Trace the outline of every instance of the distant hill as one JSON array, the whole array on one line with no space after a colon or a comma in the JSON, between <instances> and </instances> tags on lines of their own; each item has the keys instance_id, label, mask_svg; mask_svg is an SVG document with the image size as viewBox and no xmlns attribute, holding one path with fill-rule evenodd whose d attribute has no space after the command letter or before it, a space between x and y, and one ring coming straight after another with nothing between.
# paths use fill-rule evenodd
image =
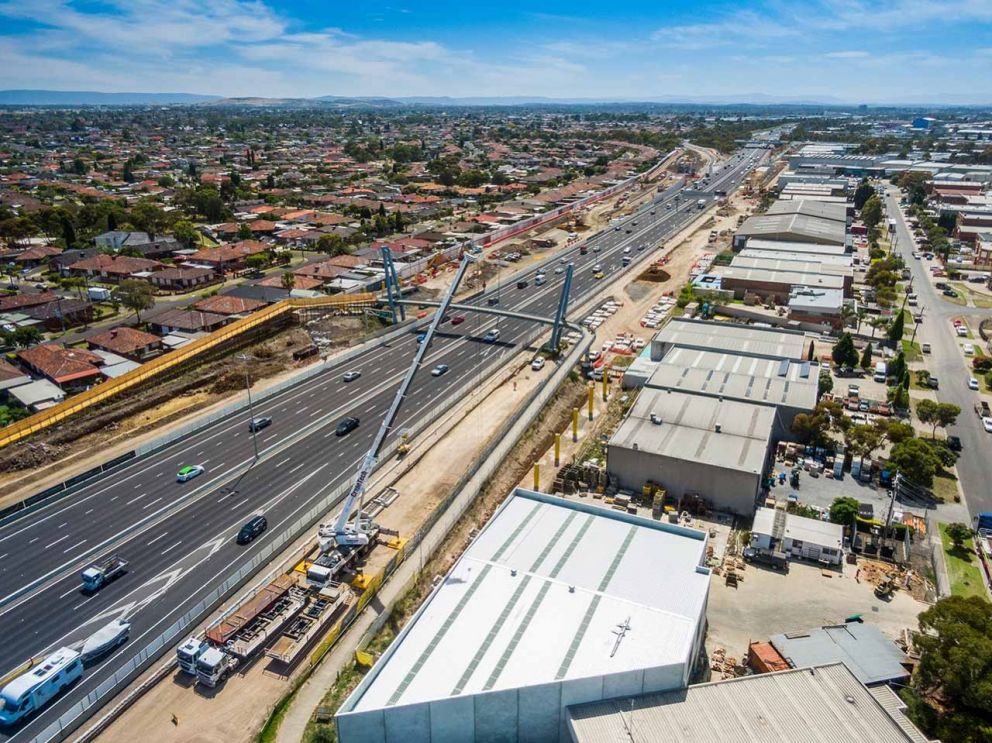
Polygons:
<instances>
[{"instance_id":1,"label":"distant hill","mask_svg":"<svg viewBox=\"0 0 992 743\"><path fill-rule=\"evenodd\" d=\"M276 98L254 97L238 97L220 98L202 102L201 105L218 107L229 106L237 106L287 108L392 108L407 105L394 99L373 97L354 97L325 96L316 98Z\"/></svg>"},{"instance_id":2,"label":"distant hill","mask_svg":"<svg viewBox=\"0 0 992 743\"><path fill-rule=\"evenodd\" d=\"M141 93L129 92L111 93L87 91L15 90L1 90L0 95L0 105L63 106L76 106L105 105L110 106L192 104L212 100L218 97L184 93Z\"/></svg>"}]
</instances>

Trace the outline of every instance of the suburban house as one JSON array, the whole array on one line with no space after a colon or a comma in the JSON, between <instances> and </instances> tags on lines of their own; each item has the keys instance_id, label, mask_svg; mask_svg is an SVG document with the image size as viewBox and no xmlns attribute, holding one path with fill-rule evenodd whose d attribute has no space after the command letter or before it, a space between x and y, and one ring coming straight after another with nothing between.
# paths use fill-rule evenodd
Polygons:
<instances>
[{"instance_id":1,"label":"suburban house","mask_svg":"<svg viewBox=\"0 0 992 743\"><path fill-rule=\"evenodd\" d=\"M175 332L193 333L198 332L212 332L220 328L228 322L229 318L224 315L208 312L178 309L172 309L155 315L146 319L146 323L153 332L164 335Z\"/></svg>"},{"instance_id":2,"label":"suburban house","mask_svg":"<svg viewBox=\"0 0 992 743\"><path fill-rule=\"evenodd\" d=\"M139 251L143 257L152 259L170 256L176 251L181 249L182 245L172 236L157 236L153 239L147 232L117 230L103 233L94 238L97 247L119 251L125 249L131 249Z\"/></svg>"},{"instance_id":3,"label":"suburban house","mask_svg":"<svg viewBox=\"0 0 992 743\"><path fill-rule=\"evenodd\" d=\"M266 306L266 302L258 300L225 295L218 295L200 300L192 305L198 311L228 316L235 315L246 315Z\"/></svg>"},{"instance_id":4,"label":"suburban house","mask_svg":"<svg viewBox=\"0 0 992 743\"><path fill-rule=\"evenodd\" d=\"M44 304L38 304L19 310L30 318L39 322L48 330L54 332L67 328L87 324L92 321L94 314L93 305L88 301L76 299L55 297L57 298Z\"/></svg>"},{"instance_id":5,"label":"suburban house","mask_svg":"<svg viewBox=\"0 0 992 743\"><path fill-rule=\"evenodd\" d=\"M44 377L63 389L78 389L85 388L101 380L102 376L99 366L103 363L103 358L91 351L73 348L66 348L63 344L52 343L40 345L18 352L17 357L22 364L31 371Z\"/></svg>"},{"instance_id":6,"label":"suburban house","mask_svg":"<svg viewBox=\"0 0 992 743\"><path fill-rule=\"evenodd\" d=\"M162 263L149 259L118 255L109 255L100 253L67 266L71 275L82 276L105 282L117 283L141 273L148 272L153 272L164 267Z\"/></svg>"},{"instance_id":7,"label":"suburban house","mask_svg":"<svg viewBox=\"0 0 992 743\"><path fill-rule=\"evenodd\" d=\"M216 281L218 277L214 269L202 267L180 266L182 267L168 267L153 273L148 278L151 284L157 288L165 291L184 292L189 291L197 287L207 285Z\"/></svg>"},{"instance_id":8,"label":"suburban house","mask_svg":"<svg viewBox=\"0 0 992 743\"><path fill-rule=\"evenodd\" d=\"M91 349L97 349L114 353L136 361L142 361L159 354L163 348L162 339L158 336L126 326L122 326L105 331L86 339Z\"/></svg>"},{"instance_id":9,"label":"suburban house","mask_svg":"<svg viewBox=\"0 0 992 743\"><path fill-rule=\"evenodd\" d=\"M60 248L50 245L35 245L28 248L18 255L13 258L13 262L23 268L34 268L49 263L52 258L59 255L63 252Z\"/></svg>"},{"instance_id":10,"label":"suburban house","mask_svg":"<svg viewBox=\"0 0 992 743\"><path fill-rule=\"evenodd\" d=\"M243 270L246 266L246 259L251 255L262 253L269 250L270 246L259 241L245 240L228 245L223 245L218 247L203 249L187 257L185 262L196 266L209 267L219 272Z\"/></svg>"}]
</instances>

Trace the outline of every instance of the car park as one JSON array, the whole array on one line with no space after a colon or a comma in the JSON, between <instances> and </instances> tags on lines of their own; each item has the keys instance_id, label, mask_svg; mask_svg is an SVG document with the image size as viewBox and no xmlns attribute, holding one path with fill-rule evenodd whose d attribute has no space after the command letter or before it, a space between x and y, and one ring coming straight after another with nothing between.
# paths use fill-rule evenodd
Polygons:
<instances>
[{"instance_id":1,"label":"car park","mask_svg":"<svg viewBox=\"0 0 992 743\"><path fill-rule=\"evenodd\" d=\"M186 482L200 475L205 472L205 467L202 465L189 465L181 468L177 474L177 482Z\"/></svg>"},{"instance_id":2,"label":"car park","mask_svg":"<svg viewBox=\"0 0 992 743\"><path fill-rule=\"evenodd\" d=\"M257 432L271 425L273 419L269 416L260 416L252 419L249 423L249 430L252 432Z\"/></svg>"},{"instance_id":3,"label":"car park","mask_svg":"<svg viewBox=\"0 0 992 743\"><path fill-rule=\"evenodd\" d=\"M441 376L449 370L449 365L442 363L437 365L432 369L431 374L432 376L437 377Z\"/></svg>"},{"instance_id":4,"label":"car park","mask_svg":"<svg viewBox=\"0 0 992 743\"><path fill-rule=\"evenodd\" d=\"M339 437L346 435L357 428L360 422L360 418L349 416L340 420L335 429L335 435Z\"/></svg>"},{"instance_id":5,"label":"car park","mask_svg":"<svg viewBox=\"0 0 992 743\"><path fill-rule=\"evenodd\" d=\"M349 383L357 379L361 376L361 372L356 370L352 370L345 373L342 378L345 383ZM421 342L420 336L418 336L418 343Z\"/></svg>"},{"instance_id":6,"label":"car park","mask_svg":"<svg viewBox=\"0 0 992 743\"><path fill-rule=\"evenodd\" d=\"M238 533L236 540L237 544L242 545L248 544L264 532L267 528L267 521L265 517L261 515L257 515L252 518L242 526Z\"/></svg>"}]
</instances>

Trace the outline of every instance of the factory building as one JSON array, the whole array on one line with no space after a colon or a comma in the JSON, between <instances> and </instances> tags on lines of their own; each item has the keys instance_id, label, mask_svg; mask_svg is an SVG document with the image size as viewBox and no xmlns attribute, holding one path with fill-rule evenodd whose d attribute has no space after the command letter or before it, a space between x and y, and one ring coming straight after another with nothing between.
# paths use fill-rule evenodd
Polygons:
<instances>
[{"instance_id":1,"label":"factory building","mask_svg":"<svg viewBox=\"0 0 992 743\"><path fill-rule=\"evenodd\" d=\"M839 275L791 270L780 270L752 267L732 266L719 270L721 289L733 292L735 298L742 299L747 295L756 295L764 301L771 301L777 304L786 304L794 287L803 286L835 291L843 295L846 282L845 277Z\"/></svg>"},{"instance_id":2,"label":"factory building","mask_svg":"<svg viewBox=\"0 0 992 743\"><path fill-rule=\"evenodd\" d=\"M525 742L568 740L567 706L629 695L685 689L702 646L709 581L705 533L601 507L518 489L501 507L338 711L336 721L340 743L437 743L503 740Z\"/></svg>"},{"instance_id":3,"label":"factory building","mask_svg":"<svg viewBox=\"0 0 992 743\"><path fill-rule=\"evenodd\" d=\"M739 250L751 238L792 242L800 242L847 247L848 242L847 227L845 223L831 219L796 212L794 213L764 214L750 217L737 229L732 247ZM775 202L779 203L809 203L807 202Z\"/></svg>"},{"instance_id":4,"label":"factory building","mask_svg":"<svg viewBox=\"0 0 992 743\"><path fill-rule=\"evenodd\" d=\"M699 495L716 509L749 516L753 513L765 473L772 456L773 436L778 416L776 407L665 389L647 387L642 390L630 412L608 442L607 463L609 473L617 479L621 488L639 492L648 481L660 485L672 496Z\"/></svg>"},{"instance_id":5,"label":"factory building","mask_svg":"<svg viewBox=\"0 0 992 743\"><path fill-rule=\"evenodd\" d=\"M770 240L752 237L746 239L742 242L735 242L734 249L743 253L749 251L760 251L766 254L778 254L783 253L813 255L817 260L828 258L832 260L845 258L853 263L852 257L845 245L833 245L813 244L799 240L792 241L778 240ZM766 257L780 257L777 255L769 255Z\"/></svg>"},{"instance_id":6,"label":"factory building","mask_svg":"<svg viewBox=\"0 0 992 743\"><path fill-rule=\"evenodd\" d=\"M660 361L672 348L681 347L702 350L722 351L733 354L778 360L783 359L801 361L815 359L813 337L805 332L729 323L698 320L686 318L674 318L661 329L651 342L651 360Z\"/></svg>"},{"instance_id":7,"label":"factory building","mask_svg":"<svg viewBox=\"0 0 992 743\"><path fill-rule=\"evenodd\" d=\"M797 272L802 274L825 275L843 278L842 288L844 295L848 297L853 296L853 268L849 259L844 263L835 263L818 259L818 257L811 255L799 258L787 258L778 256L786 254L753 255L752 251L743 251L732 259L730 268L739 269L757 269L775 271ZM748 256L742 253L747 252Z\"/></svg>"},{"instance_id":8,"label":"factory building","mask_svg":"<svg viewBox=\"0 0 992 743\"><path fill-rule=\"evenodd\" d=\"M722 352L676 347L667 353L646 382L646 387L663 390L671 390L719 398L772 406L776 411L775 425L772 432L773 438L778 439L790 436L789 430L796 414L809 412L815 407L818 393L819 366L806 361L777 360Z\"/></svg>"}]
</instances>

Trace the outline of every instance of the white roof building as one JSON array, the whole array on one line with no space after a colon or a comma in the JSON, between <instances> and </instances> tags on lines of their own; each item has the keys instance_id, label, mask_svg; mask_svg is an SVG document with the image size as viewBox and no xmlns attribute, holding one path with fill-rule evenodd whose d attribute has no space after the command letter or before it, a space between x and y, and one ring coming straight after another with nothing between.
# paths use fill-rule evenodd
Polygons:
<instances>
[{"instance_id":1,"label":"white roof building","mask_svg":"<svg viewBox=\"0 0 992 743\"><path fill-rule=\"evenodd\" d=\"M582 503L518 489L502 506L339 711L336 719L341 743L389 741L558 740L564 734L565 706L627 694L685 688L702 641L710 571L704 567L706 534Z\"/></svg>"}]
</instances>

